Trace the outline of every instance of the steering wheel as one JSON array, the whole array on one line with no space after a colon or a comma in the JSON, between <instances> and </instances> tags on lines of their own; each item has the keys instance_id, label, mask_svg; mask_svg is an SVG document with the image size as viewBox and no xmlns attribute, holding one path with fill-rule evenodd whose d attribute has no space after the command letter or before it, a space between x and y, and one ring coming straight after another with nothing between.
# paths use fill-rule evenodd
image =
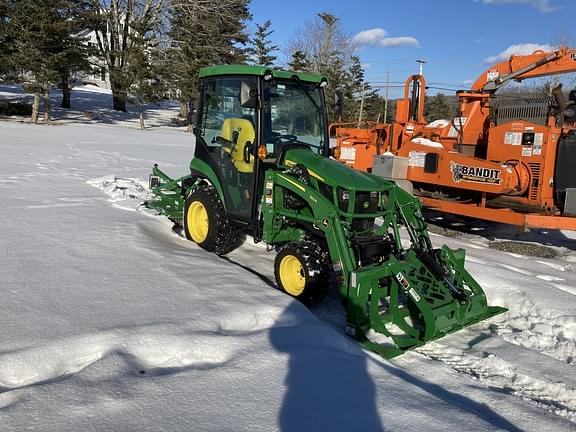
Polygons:
<instances>
[{"instance_id":1,"label":"steering wheel","mask_svg":"<svg viewBox=\"0 0 576 432\"><path fill-rule=\"evenodd\" d=\"M269 139L272 143L277 144L291 143L296 142L298 141L298 137L295 135L289 134L286 134L282 135L278 135L270 137Z\"/></svg>"}]
</instances>

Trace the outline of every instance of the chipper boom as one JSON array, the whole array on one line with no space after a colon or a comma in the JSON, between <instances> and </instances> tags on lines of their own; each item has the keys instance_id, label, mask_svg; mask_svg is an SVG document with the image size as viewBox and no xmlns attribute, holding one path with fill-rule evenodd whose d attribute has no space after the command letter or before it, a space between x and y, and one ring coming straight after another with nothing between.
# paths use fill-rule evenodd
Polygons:
<instances>
[{"instance_id":1,"label":"chipper boom","mask_svg":"<svg viewBox=\"0 0 576 432\"><path fill-rule=\"evenodd\" d=\"M208 251L224 255L236 247L239 231L247 231L276 249L275 274L278 286L289 294L307 304L320 300L331 285L337 285L347 316L346 332L374 351L388 358L505 311L502 307L488 307L484 291L464 267L465 253L462 249L433 248L422 216L420 202L393 183L367 173L356 171L329 158L329 152L323 92L324 79L316 75L270 70L262 67L223 66L203 69L201 73L201 98L197 113L196 144L189 175L173 180L155 166L149 182L154 196L147 205L183 225L186 236Z\"/></svg>"}]
</instances>

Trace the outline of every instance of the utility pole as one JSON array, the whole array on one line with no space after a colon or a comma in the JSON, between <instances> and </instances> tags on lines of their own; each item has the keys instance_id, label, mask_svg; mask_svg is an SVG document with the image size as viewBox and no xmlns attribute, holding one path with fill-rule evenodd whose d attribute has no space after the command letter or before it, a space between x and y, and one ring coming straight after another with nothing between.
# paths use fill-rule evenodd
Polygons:
<instances>
[{"instance_id":1,"label":"utility pole","mask_svg":"<svg viewBox=\"0 0 576 432\"><path fill-rule=\"evenodd\" d=\"M362 85L361 96L361 101L359 113L358 123L357 127L359 128L362 121L364 104L365 88L366 84L365 83Z\"/></svg>"},{"instance_id":2,"label":"utility pole","mask_svg":"<svg viewBox=\"0 0 576 432\"><path fill-rule=\"evenodd\" d=\"M423 76L423 66L426 62L425 60L419 59L415 61L419 64L419 75Z\"/></svg>"},{"instance_id":3,"label":"utility pole","mask_svg":"<svg viewBox=\"0 0 576 432\"><path fill-rule=\"evenodd\" d=\"M387 121L388 104L389 92L389 71L387 71L386 74L385 100L384 115L384 122L386 125Z\"/></svg>"}]
</instances>

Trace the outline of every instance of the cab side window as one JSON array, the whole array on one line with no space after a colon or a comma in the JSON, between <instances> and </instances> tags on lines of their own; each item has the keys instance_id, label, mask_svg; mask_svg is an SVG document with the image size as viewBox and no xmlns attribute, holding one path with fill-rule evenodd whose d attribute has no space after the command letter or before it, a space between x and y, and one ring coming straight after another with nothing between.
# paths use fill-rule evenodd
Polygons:
<instances>
[{"instance_id":1,"label":"cab side window","mask_svg":"<svg viewBox=\"0 0 576 432\"><path fill-rule=\"evenodd\" d=\"M240 94L243 81L247 82L255 88L256 84L255 78L249 77L229 77L225 78L217 78L205 81L202 91L202 118L200 119L200 133L207 145L213 147L218 147L222 145L222 141L218 139L219 137L229 141L230 137L230 127L231 121L226 122L227 119L242 119L250 122L255 131L256 111L254 107L242 107L240 101Z\"/></svg>"}]
</instances>

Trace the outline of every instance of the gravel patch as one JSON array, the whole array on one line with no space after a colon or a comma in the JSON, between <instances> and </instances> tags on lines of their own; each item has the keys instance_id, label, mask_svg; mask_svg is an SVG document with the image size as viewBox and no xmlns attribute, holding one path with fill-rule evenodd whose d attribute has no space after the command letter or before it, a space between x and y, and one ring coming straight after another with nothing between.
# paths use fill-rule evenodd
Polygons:
<instances>
[{"instance_id":1,"label":"gravel patch","mask_svg":"<svg viewBox=\"0 0 576 432\"><path fill-rule=\"evenodd\" d=\"M553 258L557 256L557 254L555 250L549 247L531 243L508 241L491 241L488 246L492 249L501 251L514 253L527 256L545 258Z\"/></svg>"}]
</instances>

